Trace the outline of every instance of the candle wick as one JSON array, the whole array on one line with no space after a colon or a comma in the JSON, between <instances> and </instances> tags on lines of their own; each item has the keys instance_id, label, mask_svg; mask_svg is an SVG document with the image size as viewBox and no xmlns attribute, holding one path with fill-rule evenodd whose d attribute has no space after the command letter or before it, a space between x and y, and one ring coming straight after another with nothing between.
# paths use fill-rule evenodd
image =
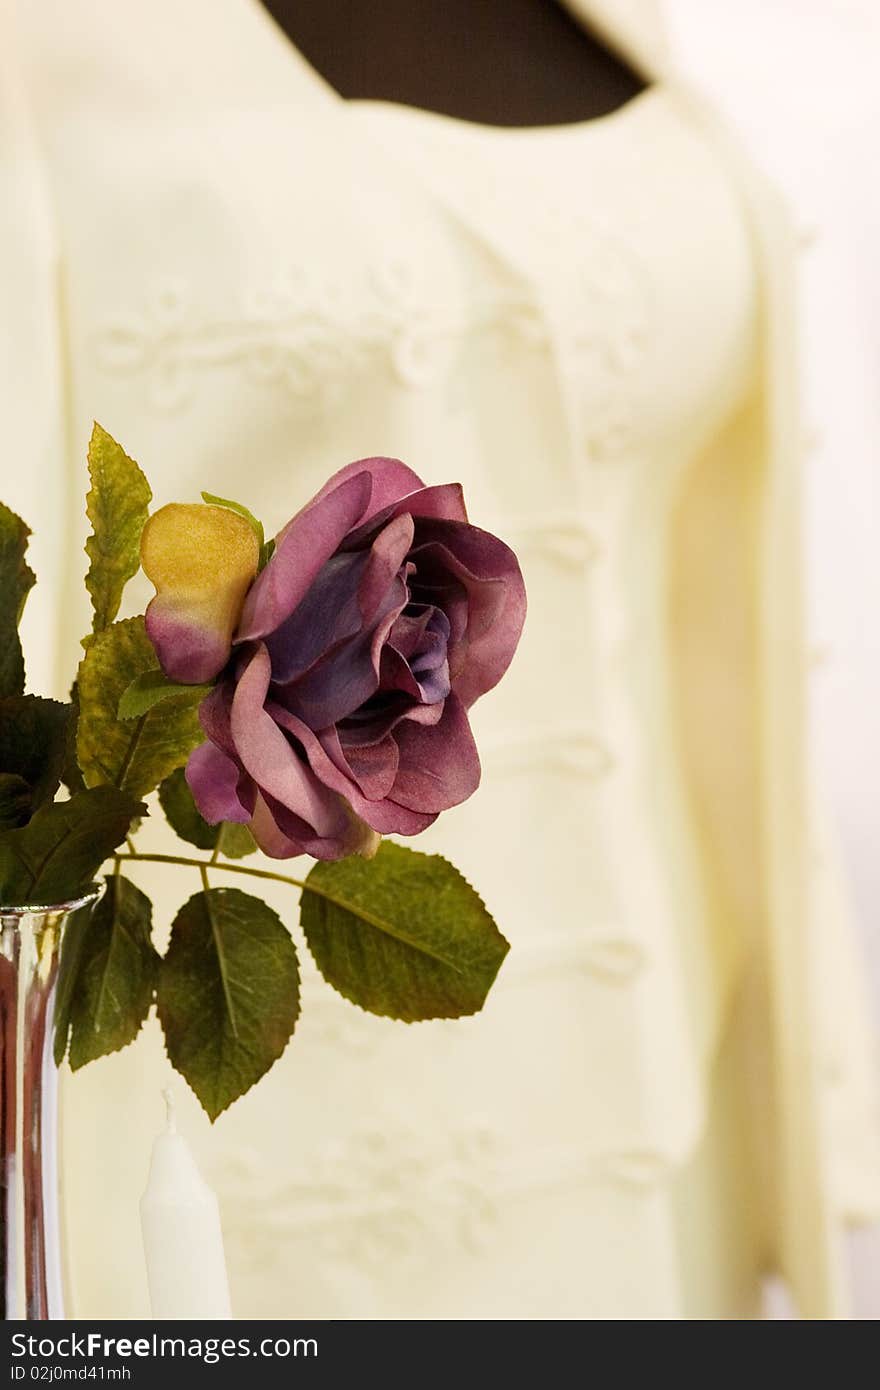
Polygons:
<instances>
[{"instance_id":1,"label":"candle wick","mask_svg":"<svg viewBox=\"0 0 880 1390\"><path fill-rule=\"evenodd\" d=\"M170 1088L165 1088L162 1092L166 1107L166 1125L168 1133L176 1133L176 1120L173 1094Z\"/></svg>"}]
</instances>

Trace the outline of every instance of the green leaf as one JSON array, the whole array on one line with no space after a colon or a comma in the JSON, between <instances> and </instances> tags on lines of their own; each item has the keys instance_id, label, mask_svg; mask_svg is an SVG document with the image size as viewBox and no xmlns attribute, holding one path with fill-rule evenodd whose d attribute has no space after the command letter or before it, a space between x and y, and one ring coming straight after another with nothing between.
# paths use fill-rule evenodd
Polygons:
<instances>
[{"instance_id":1,"label":"green leaf","mask_svg":"<svg viewBox=\"0 0 880 1390\"><path fill-rule=\"evenodd\" d=\"M64 767L62 773L62 782L71 794L85 789L85 783L78 763L76 750L79 715L79 703L78 684L74 680L70 692L70 716L67 723L66 736L66 750Z\"/></svg>"},{"instance_id":2,"label":"green leaf","mask_svg":"<svg viewBox=\"0 0 880 1390\"><path fill-rule=\"evenodd\" d=\"M301 903L301 922L310 951L325 979L345 997L372 1013L410 1022L434 1018L453 1018L479 1012L509 947L478 895L459 872L443 857L419 853L385 840L372 861L353 856L338 862L316 864L308 876Z\"/></svg>"},{"instance_id":3,"label":"green leaf","mask_svg":"<svg viewBox=\"0 0 880 1390\"><path fill-rule=\"evenodd\" d=\"M26 823L30 817L32 808L32 789L23 778L13 773L0 773L0 829L16 828Z\"/></svg>"},{"instance_id":4,"label":"green leaf","mask_svg":"<svg viewBox=\"0 0 880 1390\"><path fill-rule=\"evenodd\" d=\"M124 720L140 717L158 704L174 696L187 696L192 703L197 704L214 688L212 684L185 685L171 680L159 667L145 672L130 683L121 696L117 710L118 718Z\"/></svg>"},{"instance_id":5,"label":"green leaf","mask_svg":"<svg viewBox=\"0 0 880 1390\"><path fill-rule=\"evenodd\" d=\"M0 902L7 904L55 904L74 899L89 890L100 867L125 838L133 818L145 813L146 807L125 793L108 786L75 794L69 801L48 803L38 810L25 827L0 833Z\"/></svg>"},{"instance_id":6,"label":"green leaf","mask_svg":"<svg viewBox=\"0 0 880 1390\"><path fill-rule=\"evenodd\" d=\"M275 912L258 899L236 889L215 888L195 895L181 907L174 922L169 949L160 966L157 1003L170 1061L188 1082L212 1121L264 1075L282 1053L294 1029L299 1013L299 969L294 943Z\"/></svg>"},{"instance_id":7,"label":"green leaf","mask_svg":"<svg viewBox=\"0 0 880 1390\"><path fill-rule=\"evenodd\" d=\"M94 637L79 667L78 682L80 713L77 736L77 758L87 786L112 784L139 796L147 795L170 773L185 762L191 750L204 739L189 687L133 720L120 720L117 711L123 694L136 678L155 668L155 652L145 631L142 617L116 623Z\"/></svg>"},{"instance_id":8,"label":"green leaf","mask_svg":"<svg viewBox=\"0 0 880 1390\"><path fill-rule=\"evenodd\" d=\"M91 597L94 611L93 630L98 633L116 618L125 584L138 571L140 538L147 516L152 494L146 478L138 466L100 425L95 422L88 450L88 465L92 486L86 498L86 510L93 529L85 547L90 563L85 582Z\"/></svg>"},{"instance_id":9,"label":"green leaf","mask_svg":"<svg viewBox=\"0 0 880 1390\"><path fill-rule=\"evenodd\" d=\"M60 784L67 756L69 727L72 711L70 705L30 695L19 695L0 699L0 772L17 774L32 788L32 806L37 807L54 796Z\"/></svg>"},{"instance_id":10,"label":"green leaf","mask_svg":"<svg viewBox=\"0 0 880 1390\"><path fill-rule=\"evenodd\" d=\"M59 986L64 1006L56 1022L55 1051L63 1058L68 1031L70 1038L69 1062L73 1071L100 1057L119 1050L134 1040L149 1012L155 989L160 959L151 942L151 903L144 893L118 874L107 878L107 891L90 914L84 914L66 928L62 939Z\"/></svg>"},{"instance_id":11,"label":"green leaf","mask_svg":"<svg viewBox=\"0 0 880 1390\"><path fill-rule=\"evenodd\" d=\"M251 527L256 537L261 550L264 546L264 529L262 523L243 505L207 492L203 491L200 495L206 504L225 508L234 512L246 520Z\"/></svg>"},{"instance_id":12,"label":"green leaf","mask_svg":"<svg viewBox=\"0 0 880 1390\"><path fill-rule=\"evenodd\" d=\"M159 788L159 800L168 821L179 837L202 850L213 850L216 845L220 827L208 825L199 813L186 780L184 770L180 768L164 779Z\"/></svg>"},{"instance_id":13,"label":"green leaf","mask_svg":"<svg viewBox=\"0 0 880 1390\"><path fill-rule=\"evenodd\" d=\"M18 633L18 627L27 595L35 582L35 577L24 559L30 531L26 524L6 506L0 503L0 697L19 694L24 690L24 661Z\"/></svg>"},{"instance_id":14,"label":"green leaf","mask_svg":"<svg viewBox=\"0 0 880 1390\"><path fill-rule=\"evenodd\" d=\"M220 824L217 828L219 832L218 842L220 855L228 859L239 859L256 852L257 846L249 827L245 824L227 821Z\"/></svg>"},{"instance_id":15,"label":"green leaf","mask_svg":"<svg viewBox=\"0 0 880 1390\"><path fill-rule=\"evenodd\" d=\"M219 846L219 853L228 858L240 858L256 851L256 845L247 825L226 822L216 825L209 825L203 818L198 810L182 769L178 769L162 782L159 788L159 799L168 821L179 837L203 850L213 850Z\"/></svg>"}]
</instances>

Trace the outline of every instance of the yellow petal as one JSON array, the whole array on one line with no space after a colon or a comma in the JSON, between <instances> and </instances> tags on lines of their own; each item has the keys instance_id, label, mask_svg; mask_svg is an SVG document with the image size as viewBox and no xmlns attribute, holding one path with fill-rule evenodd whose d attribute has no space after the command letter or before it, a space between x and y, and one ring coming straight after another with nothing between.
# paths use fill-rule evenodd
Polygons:
<instances>
[{"instance_id":1,"label":"yellow petal","mask_svg":"<svg viewBox=\"0 0 880 1390\"><path fill-rule=\"evenodd\" d=\"M212 679L225 665L247 591L256 575L259 558L259 544L250 523L230 509L208 505L170 503L149 518L141 537L141 563L157 594L147 610L147 628L163 670L173 679L192 684Z\"/></svg>"}]
</instances>

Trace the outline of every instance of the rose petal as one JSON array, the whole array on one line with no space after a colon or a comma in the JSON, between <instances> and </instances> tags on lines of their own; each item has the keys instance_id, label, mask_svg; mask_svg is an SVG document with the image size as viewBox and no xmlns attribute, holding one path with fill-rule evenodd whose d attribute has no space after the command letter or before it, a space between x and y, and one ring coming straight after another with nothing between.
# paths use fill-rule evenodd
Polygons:
<instances>
[{"instance_id":1,"label":"rose petal","mask_svg":"<svg viewBox=\"0 0 880 1390\"><path fill-rule=\"evenodd\" d=\"M398 692L409 697L413 700L421 701L422 695L421 688L412 671L407 660L388 642L382 649L380 668L380 685L382 692Z\"/></svg>"},{"instance_id":2,"label":"rose petal","mask_svg":"<svg viewBox=\"0 0 880 1390\"><path fill-rule=\"evenodd\" d=\"M435 727L426 727L411 721L401 721L394 731L400 758L398 774L390 795L400 805L423 812L439 813L468 799L480 784L480 762L463 703L453 693L445 701L442 718Z\"/></svg>"},{"instance_id":3,"label":"rose petal","mask_svg":"<svg viewBox=\"0 0 880 1390\"><path fill-rule=\"evenodd\" d=\"M201 702L198 710L199 720L206 737L222 751L234 758L236 754L230 727L231 706L235 687L231 680L223 679L214 688Z\"/></svg>"},{"instance_id":4,"label":"rose petal","mask_svg":"<svg viewBox=\"0 0 880 1390\"><path fill-rule=\"evenodd\" d=\"M432 521L417 529L416 542L410 554L417 570L411 585L412 596L443 607L453 623L449 652L453 689L467 708L498 683L508 667L516 649L526 615L526 594L519 563L513 551L499 539L476 527ZM451 578L463 586L468 593L468 621L464 636L455 637L461 614L444 601L442 595Z\"/></svg>"},{"instance_id":5,"label":"rose petal","mask_svg":"<svg viewBox=\"0 0 880 1390\"><path fill-rule=\"evenodd\" d=\"M381 834L397 833L407 835L418 834L432 823L436 816L412 811L385 799L373 801L361 794L342 749L335 729L324 730L319 739L309 727L285 710L272 706L272 714L300 743L312 769L322 782L338 792L349 804L356 815Z\"/></svg>"},{"instance_id":6,"label":"rose petal","mask_svg":"<svg viewBox=\"0 0 880 1390\"><path fill-rule=\"evenodd\" d=\"M294 610L301 601L323 566L335 552L346 533L361 520L370 500L372 484L370 473L362 472L345 480L331 491L325 490L280 533L274 554L253 585L247 598L237 636L239 641L261 638L274 631Z\"/></svg>"},{"instance_id":7,"label":"rose petal","mask_svg":"<svg viewBox=\"0 0 880 1390\"><path fill-rule=\"evenodd\" d=\"M380 612L390 588L402 566L413 540L414 524L411 515L404 514L389 523L376 537L367 554L367 563L359 585L358 596L362 618L365 624L373 622Z\"/></svg>"},{"instance_id":8,"label":"rose petal","mask_svg":"<svg viewBox=\"0 0 880 1390\"><path fill-rule=\"evenodd\" d=\"M339 802L345 826L341 836L329 838L316 837L309 827L285 807L270 797L259 797L250 829L258 845L268 856L275 858L290 858L302 854L307 854L317 859L332 861L354 854L372 858L378 846L379 837L369 826L358 820L344 803Z\"/></svg>"},{"instance_id":9,"label":"rose petal","mask_svg":"<svg viewBox=\"0 0 880 1390\"><path fill-rule=\"evenodd\" d=\"M435 704L444 700L451 689L445 643L438 649L434 665L430 664L433 658L427 653L417 658L413 667L388 641L382 651L380 673L380 690L385 691L399 691L424 704Z\"/></svg>"},{"instance_id":10,"label":"rose petal","mask_svg":"<svg viewBox=\"0 0 880 1390\"><path fill-rule=\"evenodd\" d=\"M380 704L374 701L337 725L342 746L346 749L378 743L403 720L410 720L426 726L436 725L442 717L443 702L425 705L411 703L411 697L402 694L396 699L392 691L387 701Z\"/></svg>"},{"instance_id":11,"label":"rose petal","mask_svg":"<svg viewBox=\"0 0 880 1390\"><path fill-rule=\"evenodd\" d=\"M411 604L395 623L383 652L380 673L380 689L399 688L414 693L422 703L436 703L445 699L451 689L448 656L450 622L441 609ZM409 677L409 682L395 660L397 656L404 657Z\"/></svg>"},{"instance_id":12,"label":"rose petal","mask_svg":"<svg viewBox=\"0 0 880 1390\"><path fill-rule=\"evenodd\" d=\"M382 618L389 607L406 600L399 584L391 591L412 539L413 525L411 518L401 517L378 536L370 549L362 552L335 554L324 564L296 609L266 640L272 663L273 683L288 685L304 676L317 663L336 653L347 640L357 639L362 630ZM358 640L359 649L369 652L370 643ZM351 665L352 657L341 654L342 665ZM360 698L368 699L369 689Z\"/></svg>"},{"instance_id":13,"label":"rose petal","mask_svg":"<svg viewBox=\"0 0 880 1390\"><path fill-rule=\"evenodd\" d=\"M292 858L307 852L302 841L285 833L278 824L264 798L258 795L250 828L255 841L261 851L271 858L280 859Z\"/></svg>"},{"instance_id":14,"label":"rose petal","mask_svg":"<svg viewBox=\"0 0 880 1390\"><path fill-rule=\"evenodd\" d=\"M442 718L445 700L423 705L413 705L403 713L402 720L414 722L426 727L434 727Z\"/></svg>"},{"instance_id":15,"label":"rose petal","mask_svg":"<svg viewBox=\"0 0 880 1390\"><path fill-rule=\"evenodd\" d=\"M368 701L378 688L381 652L391 627L407 602L408 594L401 580L396 578L386 597L387 611L381 612L374 628L329 652L302 677L277 691L280 702L314 729L322 729L347 717Z\"/></svg>"},{"instance_id":16,"label":"rose petal","mask_svg":"<svg viewBox=\"0 0 880 1390\"><path fill-rule=\"evenodd\" d=\"M222 821L241 823L249 821L253 812L256 793L253 783L242 770L241 765L210 742L206 742L192 752L186 766L185 777L200 813L208 824L215 825Z\"/></svg>"},{"instance_id":17,"label":"rose petal","mask_svg":"<svg viewBox=\"0 0 880 1390\"><path fill-rule=\"evenodd\" d=\"M143 529L140 546L142 567L157 591L146 612L146 628L162 668L170 678L187 684L212 680L226 664L245 597L258 569L259 545L249 522L226 507L171 503L152 514Z\"/></svg>"},{"instance_id":18,"label":"rose petal","mask_svg":"<svg viewBox=\"0 0 880 1390\"><path fill-rule=\"evenodd\" d=\"M345 755L352 776L365 797L371 801L381 800L388 796L395 782L399 763L399 756L397 744L393 736L389 735L378 743L347 749Z\"/></svg>"},{"instance_id":19,"label":"rose petal","mask_svg":"<svg viewBox=\"0 0 880 1390\"><path fill-rule=\"evenodd\" d=\"M358 520L365 521L406 496L424 489L424 483L414 471L401 461L394 458L377 456L354 461L341 469L329 479L303 511L301 515L354 477L366 478L370 485L369 502L365 517Z\"/></svg>"},{"instance_id":20,"label":"rose petal","mask_svg":"<svg viewBox=\"0 0 880 1390\"><path fill-rule=\"evenodd\" d=\"M368 519L346 537L342 547L346 550L360 548L383 525L405 513L416 519L429 519L448 520L467 523L468 519L461 484L453 483L420 488L403 496L377 513L370 515Z\"/></svg>"},{"instance_id":21,"label":"rose petal","mask_svg":"<svg viewBox=\"0 0 880 1390\"><path fill-rule=\"evenodd\" d=\"M223 668L229 657L232 645L232 627L225 622L223 612L212 602L200 603L192 598L178 602L162 594L150 601L145 612L145 628L162 670L172 680L185 684L197 684L212 680Z\"/></svg>"},{"instance_id":22,"label":"rose petal","mask_svg":"<svg viewBox=\"0 0 880 1390\"><path fill-rule=\"evenodd\" d=\"M357 636L363 625L359 602L359 587L368 563L368 553L335 554L324 564L301 601L290 615L266 640L272 663L272 678L275 683L287 684L302 676L316 661L347 639Z\"/></svg>"},{"instance_id":23,"label":"rose petal","mask_svg":"<svg viewBox=\"0 0 880 1390\"><path fill-rule=\"evenodd\" d=\"M344 836L346 828L339 800L315 777L307 763L300 760L276 722L264 707L271 671L268 651L261 643L238 682L232 703L230 726L235 748L245 770L252 776L264 795L268 794L311 826L318 837L326 839Z\"/></svg>"}]
</instances>

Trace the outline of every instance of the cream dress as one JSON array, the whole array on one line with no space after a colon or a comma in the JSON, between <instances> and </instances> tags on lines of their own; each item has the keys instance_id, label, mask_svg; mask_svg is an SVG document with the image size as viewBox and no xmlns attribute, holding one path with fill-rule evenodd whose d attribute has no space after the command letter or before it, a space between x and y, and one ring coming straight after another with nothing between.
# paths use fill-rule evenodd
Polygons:
<instances>
[{"instance_id":1,"label":"cream dress","mask_svg":"<svg viewBox=\"0 0 880 1390\"><path fill-rule=\"evenodd\" d=\"M787 286L792 252L784 219L698 100L630 43L658 83L611 117L563 128L501 131L383 103L340 101L251 0L2 0L2 372L5 498L31 521L42 584L27 616L33 684L64 690L88 619L81 585L85 443L96 416L148 470L158 504L211 491L240 498L276 528L343 462L376 452L401 456L428 481L462 480L472 516L519 549L531 601L525 637L509 678L475 710L484 786L422 838L476 881L513 947L487 1008L476 1020L406 1027L358 1013L305 968L303 1016L292 1045L267 1080L211 1128L191 1103L182 1121L221 1200L235 1310L239 1316L358 1318L675 1318L756 1316L762 1272L782 1270L805 1317L845 1316L841 1223L872 1201L865 1042L847 932L807 824L798 526L800 462ZM136 1045L67 1081L65 1172L77 1317L147 1315L136 1206L169 1070L153 1023ZM140 875L155 897L160 940L173 907L198 886L180 870ZM617 41L648 36L643 5L602 5L585 12ZM269 897L293 921L292 895ZM145 838L169 848L158 824Z\"/></svg>"}]
</instances>

